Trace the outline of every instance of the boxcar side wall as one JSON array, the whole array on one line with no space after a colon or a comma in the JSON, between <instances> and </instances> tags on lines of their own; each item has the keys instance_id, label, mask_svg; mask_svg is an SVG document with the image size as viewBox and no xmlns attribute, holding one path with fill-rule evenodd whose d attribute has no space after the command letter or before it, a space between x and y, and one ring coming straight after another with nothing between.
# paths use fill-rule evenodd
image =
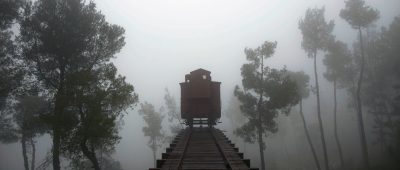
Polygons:
<instances>
[{"instance_id":1,"label":"boxcar side wall","mask_svg":"<svg viewBox=\"0 0 400 170\"><path fill-rule=\"evenodd\" d=\"M187 83L180 83L181 91L181 118L183 119L187 119L187 116L189 112L188 99L188 95L187 97L189 84Z\"/></svg>"},{"instance_id":2,"label":"boxcar side wall","mask_svg":"<svg viewBox=\"0 0 400 170\"><path fill-rule=\"evenodd\" d=\"M221 118L221 108L220 91L220 82L212 82L212 89L211 87L212 93L211 103L212 107L212 113L214 118Z\"/></svg>"}]
</instances>

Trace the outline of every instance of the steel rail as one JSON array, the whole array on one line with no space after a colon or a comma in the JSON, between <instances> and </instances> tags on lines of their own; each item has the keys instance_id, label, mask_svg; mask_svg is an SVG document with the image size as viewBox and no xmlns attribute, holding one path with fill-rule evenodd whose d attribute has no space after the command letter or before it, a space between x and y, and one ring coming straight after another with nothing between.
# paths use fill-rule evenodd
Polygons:
<instances>
[{"instance_id":1,"label":"steel rail","mask_svg":"<svg viewBox=\"0 0 400 170\"><path fill-rule=\"evenodd\" d=\"M211 133L214 141L217 145L217 147L219 151L223 157L223 159L225 163L226 166L227 164L227 167L226 168L230 170L232 170L232 164L227 157L227 156L223 150L223 149L219 141L216 137L215 133L215 129L214 128L210 128Z\"/></svg>"},{"instance_id":2,"label":"steel rail","mask_svg":"<svg viewBox=\"0 0 400 170\"><path fill-rule=\"evenodd\" d=\"M192 129L187 130L189 131L189 135L186 140L184 145L184 149L179 160L177 167L174 169L180 170L182 169L183 159L184 161L186 150L187 152L188 145L191 138L192 133Z\"/></svg>"}]
</instances>

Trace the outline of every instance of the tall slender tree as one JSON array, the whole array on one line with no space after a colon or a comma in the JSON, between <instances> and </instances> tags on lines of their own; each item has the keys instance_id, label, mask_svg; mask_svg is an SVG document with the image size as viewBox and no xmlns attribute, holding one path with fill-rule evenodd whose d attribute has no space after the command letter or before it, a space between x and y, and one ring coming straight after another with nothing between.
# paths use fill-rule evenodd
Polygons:
<instances>
[{"instance_id":1,"label":"tall slender tree","mask_svg":"<svg viewBox=\"0 0 400 170\"><path fill-rule=\"evenodd\" d=\"M398 117L400 112L398 110L400 103L398 98L396 98L399 94L400 75L398 69L400 62L398 55L399 51L400 51L398 47L400 43L400 18L396 16L388 28L383 27L381 31L377 31L369 28L367 33L363 39L367 48L365 48L365 68L364 79L369 81L363 81L363 90L362 97L364 106L367 112L374 116L374 132L377 133L376 139L373 143L378 142L381 148L382 156L384 162L380 161L383 170L395 165L399 166L399 159L397 159L400 152L392 147L397 144L394 139L398 129L399 121ZM359 50L357 50L357 54L359 54Z\"/></svg>"},{"instance_id":2,"label":"tall slender tree","mask_svg":"<svg viewBox=\"0 0 400 170\"><path fill-rule=\"evenodd\" d=\"M168 116L168 121L170 124L170 130L171 132L174 136L178 134L180 130L184 129L183 123L184 123L179 113L179 109L174 96L170 94L169 90L166 88L165 87L164 103L166 107L166 111Z\"/></svg>"},{"instance_id":3,"label":"tall slender tree","mask_svg":"<svg viewBox=\"0 0 400 170\"><path fill-rule=\"evenodd\" d=\"M260 149L261 169L265 170L264 151L266 147L263 137L271 133L275 133L277 130L275 119L280 112L288 113L288 109L299 101L296 84L288 78L285 68L281 70L269 68L269 67L265 65L264 60L271 57L274 54L277 43L265 41L261 46L256 49L245 49L246 59L250 62L243 65L241 69L243 90L236 86L234 93L241 103L240 109L249 120L241 127L234 132L246 140L253 142L257 140Z\"/></svg>"},{"instance_id":4,"label":"tall slender tree","mask_svg":"<svg viewBox=\"0 0 400 170\"><path fill-rule=\"evenodd\" d=\"M157 112L152 104L146 102L144 103L140 103L141 107L138 114L142 115L147 125L147 126L143 127L142 132L143 130L144 135L150 137L148 144L151 149L153 153L154 167L156 167L156 157L157 149L160 147L164 140L164 135L162 131L161 132L162 127L162 123L164 116L159 112Z\"/></svg>"},{"instance_id":5,"label":"tall slender tree","mask_svg":"<svg viewBox=\"0 0 400 170\"><path fill-rule=\"evenodd\" d=\"M321 115L320 96L319 85L318 80L317 59L317 55L318 51L325 51L327 42L329 42L332 38L331 32L332 32L334 25L333 21L326 22L324 16L325 8L315 8L313 9L307 9L306 13L304 18L299 21L299 29L301 30L303 37L302 43L302 47L307 53L308 57L313 58L314 62L314 73L317 102L317 112L320 131L323 150L325 170L329 170L329 161L328 156L325 139L323 123Z\"/></svg>"},{"instance_id":6,"label":"tall slender tree","mask_svg":"<svg viewBox=\"0 0 400 170\"><path fill-rule=\"evenodd\" d=\"M378 75L383 82L385 82L381 84L386 84L388 88L384 88L384 93L390 102L387 102L386 107L388 112L387 117L387 123L385 123L386 128L390 129L389 137L390 141L387 148L390 155L394 161L396 166L400 168L400 120L395 118L400 116L400 72L398 68L400 64L400 58L397 56L400 52L400 48L398 48L400 44L400 16L396 16L390 25L388 29L383 31L381 40L384 45L384 57L382 57L383 61L379 69L382 72ZM393 119L390 118L393 117Z\"/></svg>"},{"instance_id":7,"label":"tall slender tree","mask_svg":"<svg viewBox=\"0 0 400 170\"><path fill-rule=\"evenodd\" d=\"M366 140L364 124L362 106L362 101L361 94L362 86L364 75L365 60L364 51L362 30L368 26L379 18L379 12L371 7L367 6L363 0L346 0L345 3L345 8L340 11L340 16L350 24L354 29L358 30L360 46L360 52L361 56L359 77L357 83L356 95L358 123L360 131L361 145L362 149L363 161L368 170L370 167L368 152L368 145Z\"/></svg>"},{"instance_id":8,"label":"tall slender tree","mask_svg":"<svg viewBox=\"0 0 400 170\"><path fill-rule=\"evenodd\" d=\"M296 82L297 87L298 91L298 94L300 98L299 104L300 110L299 110L302 121L303 127L306 135L307 141L310 147L314 160L316 166L318 170L322 169L321 168L316 151L311 139L307 126L305 118L303 111L303 99L307 98L309 95L309 76L305 74L305 73L301 71L302 72L289 72L289 75L292 81Z\"/></svg>"},{"instance_id":9,"label":"tall slender tree","mask_svg":"<svg viewBox=\"0 0 400 170\"><path fill-rule=\"evenodd\" d=\"M324 75L327 80L332 82L333 84L334 107L333 111L334 117L334 132L335 142L336 142L339 154L340 162L342 167L344 166L344 162L341 144L339 138L337 128L337 95L338 81L345 76L346 72L345 73L346 67L348 67L350 63L351 65L351 53L343 42L339 41L332 41L332 42L328 44L327 50L328 52L325 56L323 62L326 66L327 71Z\"/></svg>"},{"instance_id":10,"label":"tall slender tree","mask_svg":"<svg viewBox=\"0 0 400 170\"><path fill-rule=\"evenodd\" d=\"M81 0L36 0L33 5L28 4L25 8L24 14L20 21L20 35L18 38L19 44L23 51L22 55L25 61L31 63L35 66L35 70L31 70L45 86L47 90L53 98L54 104L54 108L51 113L46 117L46 121L51 127L51 131L53 146L52 150L53 162L53 170L60 170L60 149L62 145L62 137L70 134L73 128L76 114L71 114L71 110L67 109L71 103L68 99L66 86L68 83L70 75L79 71L95 67L99 63L107 62L124 46L124 29L118 26L107 23L104 16L96 8L94 3Z\"/></svg>"}]
</instances>

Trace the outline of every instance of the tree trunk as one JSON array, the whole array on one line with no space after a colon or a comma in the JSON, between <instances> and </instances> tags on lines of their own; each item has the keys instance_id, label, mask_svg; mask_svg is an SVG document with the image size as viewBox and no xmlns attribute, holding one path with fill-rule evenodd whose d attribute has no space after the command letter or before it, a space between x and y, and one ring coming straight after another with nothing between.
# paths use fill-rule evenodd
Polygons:
<instances>
[{"instance_id":1,"label":"tree trunk","mask_svg":"<svg viewBox=\"0 0 400 170\"><path fill-rule=\"evenodd\" d=\"M309 132L307 127L306 124L305 118L302 110L302 100L300 100L300 114L302 119L303 125L304 130L307 138L308 143L311 149L315 164L316 164L318 170L321 170L320 164L315 149L311 140Z\"/></svg>"},{"instance_id":2,"label":"tree trunk","mask_svg":"<svg viewBox=\"0 0 400 170\"><path fill-rule=\"evenodd\" d=\"M339 154L341 167L343 168L344 164L344 160L343 157L341 144L339 140L337 129L337 96L336 89L337 91L336 82L336 78L333 82L333 86L334 100L334 135L338 150Z\"/></svg>"},{"instance_id":3,"label":"tree trunk","mask_svg":"<svg viewBox=\"0 0 400 170\"><path fill-rule=\"evenodd\" d=\"M259 145L261 166L261 170L265 170L265 161L263 151L264 151L263 142L261 124L261 119L259 120L258 131L258 141ZM261 117L260 115L259 118Z\"/></svg>"},{"instance_id":4,"label":"tree trunk","mask_svg":"<svg viewBox=\"0 0 400 170\"><path fill-rule=\"evenodd\" d=\"M156 160L156 152L157 151L153 150L153 155L154 167L157 167Z\"/></svg>"},{"instance_id":5,"label":"tree trunk","mask_svg":"<svg viewBox=\"0 0 400 170\"><path fill-rule=\"evenodd\" d=\"M60 170L60 161L59 157L60 153L60 129L58 124L57 112L61 111L60 101L56 102L55 114L54 116L56 121L51 123L53 123L52 129L53 133L52 143L53 142L52 154L53 166L53 170Z\"/></svg>"},{"instance_id":6,"label":"tree trunk","mask_svg":"<svg viewBox=\"0 0 400 170\"><path fill-rule=\"evenodd\" d=\"M153 139L152 144L153 158L154 167L157 167L156 160L156 149L155 140L157 139Z\"/></svg>"},{"instance_id":7,"label":"tree trunk","mask_svg":"<svg viewBox=\"0 0 400 170\"><path fill-rule=\"evenodd\" d=\"M330 169L329 166L328 154L327 153L326 144L324 136L323 122L322 122L320 106L320 101L319 86L318 82L317 65L316 60L317 54L318 53L314 52L314 67L315 81L316 87L317 105L317 109L319 125L320 129L322 145L323 149L324 159L325 164L325 169L328 170Z\"/></svg>"},{"instance_id":8,"label":"tree trunk","mask_svg":"<svg viewBox=\"0 0 400 170\"><path fill-rule=\"evenodd\" d=\"M246 143L243 139L243 154L246 154Z\"/></svg>"},{"instance_id":9,"label":"tree trunk","mask_svg":"<svg viewBox=\"0 0 400 170\"><path fill-rule=\"evenodd\" d=\"M362 106L361 91L363 78L364 68L364 56L363 45L362 36L361 27L359 27L359 36L360 40L361 60L361 66L360 73L357 85L356 97L357 97L358 117L358 121L360 133L362 151L363 159L364 164L367 169L370 169L370 166L368 154L368 149L365 132L363 119Z\"/></svg>"},{"instance_id":10,"label":"tree trunk","mask_svg":"<svg viewBox=\"0 0 400 170\"><path fill-rule=\"evenodd\" d=\"M260 84L261 82L260 89L260 95L259 100L257 106L258 115L258 119L259 119L257 127L258 135L258 140L260 152L261 170L265 170L265 165L264 152L263 154L264 148L263 144L262 131L262 115L261 106L263 98L263 90L262 88L264 71L263 66L263 56L261 56L261 73Z\"/></svg>"},{"instance_id":11,"label":"tree trunk","mask_svg":"<svg viewBox=\"0 0 400 170\"><path fill-rule=\"evenodd\" d=\"M29 170L28 158L27 155L26 142L26 138L24 134L22 134L21 143L22 147L22 151L24 164L25 170Z\"/></svg>"},{"instance_id":12,"label":"tree trunk","mask_svg":"<svg viewBox=\"0 0 400 170\"><path fill-rule=\"evenodd\" d=\"M94 169L97 170L101 170L101 168L100 167L94 151L95 150L91 151L89 150L86 144L87 140L85 139L84 138L81 142L80 146L83 153L91 162L93 166Z\"/></svg>"},{"instance_id":13,"label":"tree trunk","mask_svg":"<svg viewBox=\"0 0 400 170\"><path fill-rule=\"evenodd\" d=\"M59 160L60 150L61 134L59 125L62 120L57 116L62 115L64 108L64 80L64 68L63 66L60 70L59 81L60 83L57 89L57 93L55 98L55 102L54 117L52 123L53 139L52 157L53 155L53 170L59 170L61 169L60 164L60 158Z\"/></svg>"},{"instance_id":14,"label":"tree trunk","mask_svg":"<svg viewBox=\"0 0 400 170\"><path fill-rule=\"evenodd\" d=\"M36 153L35 143L32 137L30 140L30 143L32 148L31 163L31 170L35 170L35 151Z\"/></svg>"},{"instance_id":15,"label":"tree trunk","mask_svg":"<svg viewBox=\"0 0 400 170\"><path fill-rule=\"evenodd\" d=\"M104 169L104 162L103 151L103 147L101 147L100 154L100 168L103 169Z\"/></svg>"}]
</instances>

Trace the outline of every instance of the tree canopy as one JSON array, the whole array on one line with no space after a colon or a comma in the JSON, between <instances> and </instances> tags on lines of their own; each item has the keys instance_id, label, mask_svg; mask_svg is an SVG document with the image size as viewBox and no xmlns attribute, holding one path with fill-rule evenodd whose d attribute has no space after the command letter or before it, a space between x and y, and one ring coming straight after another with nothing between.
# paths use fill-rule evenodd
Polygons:
<instances>
[{"instance_id":1,"label":"tree canopy","mask_svg":"<svg viewBox=\"0 0 400 170\"><path fill-rule=\"evenodd\" d=\"M326 53L324 60L323 58L323 62L325 65L327 70L324 74L325 78L329 81L332 81L340 79L343 80L344 76L345 78L347 73L346 71L350 65L352 61L351 58L351 53L348 49L346 44L340 41L332 41L328 44L327 51L327 55Z\"/></svg>"},{"instance_id":2,"label":"tree canopy","mask_svg":"<svg viewBox=\"0 0 400 170\"><path fill-rule=\"evenodd\" d=\"M4 1L0 1L0 81L0 112L3 110L7 99L7 97L12 90L19 86L20 81L22 77L22 73L17 67L16 59L17 49L15 44L12 39L14 34L10 29L13 24L20 15L19 10L23 3L19 0L8 1L2 0Z\"/></svg>"},{"instance_id":3,"label":"tree canopy","mask_svg":"<svg viewBox=\"0 0 400 170\"><path fill-rule=\"evenodd\" d=\"M354 29L358 29L361 27L366 27L371 23L378 19L379 17L379 13L377 10L370 7L366 5L364 0L347 0L345 3L345 8L340 11L340 17L341 17L347 21Z\"/></svg>"},{"instance_id":4,"label":"tree canopy","mask_svg":"<svg viewBox=\"0 0 400 170\"><path fill-rule=\"evenodd\" d=\"M105 64L90 71L82 71L70 76L72 81L68 81L67 87L68 101L71 101L69 108L75 115L74 127L70 133L64 137L63 151L72 159L78 159L84 155L96 166L100 166L95 154L98 149L104 152L110 153L114 151L115 144L121 139L118 134L119 128L119 122L124 115L124 111L137 101L137 96L134 92L133 86L125 82L125 77L117 74L117 70L113 64Z\"/></svg>"},{"instance_id":5,"label":"tree canopy","mask_svg":"<svg viewBox=\"0 0 400 170\"><path fill-rule=\"evenodd\" d=\"M170 124L170 129L171 133L175 135L178 134L181 129L184 129L182 122L183 123L181 116L179 112L180 109L179 109L174 96L170 94L169 90L166 87L165 92L164 99L164 103L166 107L166 111L168 116L168 121Z\"/></svg>"},{"instance_id":6,"label":"tree canopy","mask_svg":"<svg viewBox=\"0 0 400 170\"><path fill-rule=\"evenodd\" d=\"M301 31L303 37L301 45L303 49L307 52L308 56L312 58L316 56L316 52L319 50L325 50L327 45L333 38L332 33L334 27L334 23L332 20L328 22L325 21L325 15L324 17L325 9L323 8L312 8L314 9L309 8L306 12L304 18L299 20L299 28Z\"/></svg>"},{"instance_id":7,"label":"tree canopy","mask_svg":"<svg viewBox=\"0 0 400 170\"><path fill-rule=\"evenodd\" d=\"M164 116L160 114L162 113L156 111L153 105L147 102L140 104L140 108L139 113L143 118L147 126L143 127L142 130L145 136L147 136L150 138L148 143L148 147L149 146L153 152L154 167L155 165L156 167L156 154L157 150L162 144L164 140L164 134L162 131L162 122L164 118Z\"/></svg>"},{"instance_id":8,"label":"tree canopy","mask_svg":"<svg viewBox=\"0 0 400 170\"><path fill-rule=\"evenodd\" d=\"M274 54L277 43L265 41L260 47L254 49L246 48L245 52L248 63L244 64L241 69L243 90L236 86L234 93L241 103L240 109L248 120L245 124L236 130L235 133L243 138L248 142L255 142L257 139L260 149L260 155L262 163L262 169L265 169L263 150L265 150L265 144L263 141L263 136L267 136L271 133L275 133L277 130L275 119L279 113L287 113L291 106L295 105L299 101L299 97L297 94L297 88L295 82L291 81L287 75L285 69L274 69L264 65L264 60L270 57Z\"/></svg>"},{"instance_id":9,"label":"tree canopy","mask_svg":"<svg viewBox=\"0 0 400 170\"><path fill-rule=\"evenodd\" d=\"M364 74L365 62L363 34L362 33L362 28L365 28L380 17L378 11L368 6L366 6L364 0L349 0L345 2L345 8L340 11L340 17L347 21L354 29L358 30L359 43L361 58L360 62L356 64L360 68L359 73L359 77L357 81L356 91L355 96L357 109L358 123L360 131L360 139L361 143L363 160L365 168L369 169L370 167L368 152L368 146L365 132L363 116L363 104L361 96Z\"/></svg>"},{"instance_id":10,"label":"tree canopy","mask_svg":"<svg viewBox=\"0 0 400 170\"><path fill-rule=\"evenodd\" d=\"M103 15L97 9L93 1L88 2L80 0L40 0L27 4L24 8L24 12L20 20L20 34L17 39L22 51L22 58L35 67L30 70L45 87L54 105L53 110L48 114L44 116L47 124L52 128L51 132L53 140L53 168L59 170L60 166L59 156L60 150L79 155L83 153L93 164L97 163L95 152L98 143L102 143L106 146L112 147L118 140L117 134L118 130L117 122L121 112L137 100L137 96L134 92L133 86L125 82L125 78L118 75L115 66L110 62L125 44L124 37L124 28L108 23ZM95 165L95 170L100 168ZM88 147L88 145L96 147Z\"/></svg>"},{"instance_id":11,"label":"tree canopy","mask_svg":"<svg viewBox=\"0 0 400 170\"><path fill-rule=\"evenodd\" d=\"M314 9L309 8L306 12L304 18L300 19L299 24L299 28L302 34L302 43L301 45L307 54L309 58L313 58L314 62L315 91L317 99L317 114L319 125L321 137L325 165L325 169L329 170L329 163L327 149L325 139L323 123L321 115L320 95L319 86L318 72L317 67L317 55L318 51L326 51L327 44L333 40L333 35L331 34L334 27L334 22L332 21L326 22L324 14L326 9L322 8L312 8Z\"/></svg>"}]
</instances>

